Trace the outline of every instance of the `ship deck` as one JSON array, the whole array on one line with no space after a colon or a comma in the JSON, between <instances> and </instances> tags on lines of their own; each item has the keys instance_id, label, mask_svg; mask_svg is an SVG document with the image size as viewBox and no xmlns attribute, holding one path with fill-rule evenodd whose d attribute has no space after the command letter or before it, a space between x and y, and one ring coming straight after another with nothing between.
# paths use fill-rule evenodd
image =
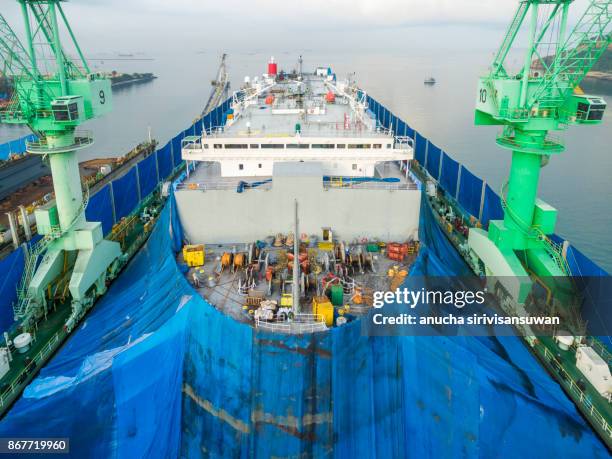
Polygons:
<instances>
[{"instance_id":1,"label":"ship deck","mask_svg":"<svg viewBox=\"0 0 612 459\"><path fill-rule=\"evenodd\" d=\"M344 290L342 305L335 307L335 316L346 314L354 317L367 313L372 306L371 299L372 292L394 290L409 270L416 257L417 246L410 246L414 249L401 261L389 259L383 249L374 253L367 252L366 243L359 244L362 253L372 258L362 264L336 259L334 253L338 245L322 248L316 244L301 243L301 254L308 254L309 260L317 260L317 268L300 279L303 290L300 300L301 327L286 329L290 322L278 319L258 320L254 316L258 306L253 304L253 299L273 300L280 306L282 293L291 292L291 270L287 269L287 256L291 256L294 247L284 244L277 246L271 242L272 237L266 237L268 241L252 264L233 270L234 266L222 267L222 256L229 253L249 253L249 244L242 243L205 245L205 262L202 266L191 268L185 273L185 277L199 294L213 306L227 315L240 322L278 332L300 333L325 330L313 309L313 298L326 294L323 279L330 277L331 270L314 274L328 263L343 267L349 274L340 276ZM275 274L271 282L266 279L266 266L274 266ZM184 263L183 253L178 253L177 258L178 263ZM253 266L252 274L248 274L247 266ZM351 244L351 250L355 251L356 245ZM398 278L394 275L401 272ZM256 241L261 245L264 241Z\"/></svg>"},{"instance_id":2,"label":"ship deck","mask_svg":"<svg viewBox=\"0 0 612 459\"><path fill-rule=\"evenodd\" d=\"M198 162L195 166L195 170L191 171L188 177L179 185L177 189L218 190L236 190L241 183L261 183L256 187L251 189L262 190L270 189L273 185L273 176L243 176L239 177L229 176L222 176L220 163L216 162ZM398 181L386 182L367 181L359 182L342 182L333 180L325 182L324 186L334 186L349 187L357 189L396 189L417 190L417 184L401 170L397 162L384 162L378 164L375 169L375 179L394 179Z\"/></svg>"},{"instance_id":3,"label":"ship deck","mask_svg":"<svg viewBox=\"0 0 612 459\"><path fill-rule=\"evenodd\" d=\"M344 93L332 82L323 77L308 74L303 76L303 81L291 80L280 80L261 92L246 105L244 110L229 126L225 126L221 129L213 127L208 133L209 137L235 138L240 137L294 137L299 129L299 137L377 138L383 140L392 138L386 129L377 128L374 120L366 116L359 116ZM334 94L334 103L326 100L327 94Z\"/></svg>"}]
</instances>

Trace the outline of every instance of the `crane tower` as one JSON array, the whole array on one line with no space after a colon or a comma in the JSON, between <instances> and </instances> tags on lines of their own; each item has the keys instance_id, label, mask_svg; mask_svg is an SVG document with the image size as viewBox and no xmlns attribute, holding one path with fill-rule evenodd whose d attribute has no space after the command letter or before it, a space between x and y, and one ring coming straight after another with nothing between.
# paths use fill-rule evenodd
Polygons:
<instances>
[{"instance_id":1,"label":"crane tower","mask_svg":"<svg viewBox=\"0 0 612 459\"><path fill-rule=\"evenodd\" d=\"M112 98L110 81L100 74L92 73L63 11L60 0L17 0L21 8L25 38L23 43L0 14L0 54L7 72L13 78L14 94L10 104L0 112L0 122L27 125L39 139L27 144L27 152L42 155L48 160L52 174L55 200L35 211L37 230L44 237L31 248L27 257L23 277L18 288L18 301L14 308L15 317L26 331L48 312L50 286L59 278L69 276L68 288L72 299L72 311L64 326L69 332L93 303L96 296L105 292L107 276L116 268L121 253L120 244L104 239L100 222L88 222L84 216L89 194L83 188L80 177L77 152L93 144L92 132L78 129L81 124L111 112ZM72 61L62 43L62 36L66 36L78 58Z\"/></svg>"},{"instance_id":2,"label":"crane tower","mask_svg":"<svg viewBox=\"0 0 612 459\"><path fill-rule=\"evenodd\" d=\"M511 168L508 180L501 190L504 219L490 221L488 232L477 228L470 230L468 241L471 252L478 261L485 275L498 277L517 303L523 303L531 287L530 274L535 275L549 286L557 298L567 294L567 277L570 273L561 248L549 238L555 229L557 210L537 197L540 172L552 156L564 151L563 141L553 134L572 125L600 124L607 104L601 97L586 95L577 90L581 81L609 46L612 14L611 0L589 0L589 5L570 33L566 33L569 8L574 0L522 0L487 75L479 78L475 117L476 125L501 125L502 129L497 139L497 145L512 152ZM508 56L513 47L521 47L527 45L519 72L511 72Z\"/></svg>"}]
</instances>

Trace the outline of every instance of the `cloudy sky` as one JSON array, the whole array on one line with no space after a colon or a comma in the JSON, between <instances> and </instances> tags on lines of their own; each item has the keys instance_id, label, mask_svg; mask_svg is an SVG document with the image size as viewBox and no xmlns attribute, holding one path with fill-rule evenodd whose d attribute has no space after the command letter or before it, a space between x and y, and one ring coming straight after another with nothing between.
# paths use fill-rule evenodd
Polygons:
<instances>
[{"instance_id":1,"label":"cloudy sky","mask_svg":"<svg viewBox=\"0 0 612 459\"><path fill-rule=\"evenodd\" d=\"M519 0L231 0L71 0L63 5L82 46L93 52L144 51L155 53L205 49L267 49L275 47L280 43L289 48L330 49L346 50L355 47L373 49L380 47L391 49L414 46L444 48L495 48L501 39L500 35L511 20ZM0 10L11 24L21 24L17 0L0 0ZM576 0L574 11L583 9L588 0Z\"/></svg>"}]
</instances>

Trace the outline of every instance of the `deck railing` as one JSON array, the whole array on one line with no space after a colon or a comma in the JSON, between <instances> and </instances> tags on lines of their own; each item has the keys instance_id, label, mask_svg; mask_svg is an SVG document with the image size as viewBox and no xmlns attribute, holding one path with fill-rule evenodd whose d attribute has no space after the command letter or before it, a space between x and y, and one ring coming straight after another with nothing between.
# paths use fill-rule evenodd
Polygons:
<instances>
[{"instance_id":1,"label":"deck railing","mask_svg":"<svg viewBox=\"0 0 612 459\"><path fill-rule=\"evenodd\" d=\"M276 333L293 334L301 334L318 332L328 330L322 315L318 314L297 313L291 321L268 321L257 319L255 319L255 326L259 329Z\"/></svg>"},{"instance_id":2,"label":"deck railing","mask_svg":"<svg viewBox=\"0 0 612 459\"><path fill-rule=\"evenodd\" d=\"M61 329L50 339L32 359L30 363L15 377L11 383L0 395L0 409L3 409L5 406L16 393L21 390L21 384L26 380L28 371L32 368L36 368L46 361L49 356L51 355L60 339L61 334L65 333L63 329Z\"/></svg>"},{"instance_id":3,"label":"deck railing","mask_svg":"<svg viewBox=\"0 0 612 459\"><path fill-rule=\"evenodd\" d=\"M325 190L334 189L357 189L380 190L387 190L391 191L398 190L418 190L418 186L414 183L398 182L379 182L381 181L364 182L342 181L327 180L322 183Z\"/></svg>"},{"instance_id":4,"label":"deck railing","mask_svg":"<svg viewBox=\"0 0 612 459\"><path fill-rule=\"evenodd\" d=\"M195 182L181 183L177 185L176 190L208 191L217 190L232 190L236 191L239 186L239 182L212 182L209 181L205 182ZM244 187L244 190L264 191L272 189L272 182L268 183L264 183L254 187Z\"/></svg>"},{"instance_id":5,"label":"deck railing","mask_svg":"<svg viewBox=\"0 0 612 459\"><path fill-rule=\"evenodd\" d=\"M561 373L570 391L574 393L579 403L596 423L600 425L605 434L612 438L612 428L608 422L596 408L591 401L570 375L564 368L554 355L549 351L547 347L544 347L544 355L557 371Z\"/></svg>"},{"instance_id":6,"label":"deck railing","mask_svg":"<svg viewBox=\"0 0 612 459\"><path fill-rule=\"evenodd\" d=\"M382 142L389 137L393 137L393 131L387 128L379 127L375 129L371 129L366 127L346 127L340 122L338 123L313 123L301 124L300 129L299 136L304 137L380 137ZM216 126L205 129L203 133L203 138L240 137L297 137L295 130L279 131L260 129L240 130L234 125L230 126Z\"/></svg>"}]
</instances>

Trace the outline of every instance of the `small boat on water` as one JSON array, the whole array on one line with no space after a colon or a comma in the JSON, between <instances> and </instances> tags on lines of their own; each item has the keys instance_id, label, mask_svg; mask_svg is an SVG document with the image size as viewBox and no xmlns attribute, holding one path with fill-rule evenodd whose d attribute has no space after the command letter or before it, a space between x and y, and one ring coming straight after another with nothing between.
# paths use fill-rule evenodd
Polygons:
<instances>
[{"instance_id":1,"label":"small boat on water","mask_svg":"<svg viewBox=\"0 0 612 459\"><path fill-rule=\"evenodd\" d=\"M424 80L424 84L429 85L433 85L437 82L436 81L434 77L430 77Z\"/></svg>"}]
</instances>

